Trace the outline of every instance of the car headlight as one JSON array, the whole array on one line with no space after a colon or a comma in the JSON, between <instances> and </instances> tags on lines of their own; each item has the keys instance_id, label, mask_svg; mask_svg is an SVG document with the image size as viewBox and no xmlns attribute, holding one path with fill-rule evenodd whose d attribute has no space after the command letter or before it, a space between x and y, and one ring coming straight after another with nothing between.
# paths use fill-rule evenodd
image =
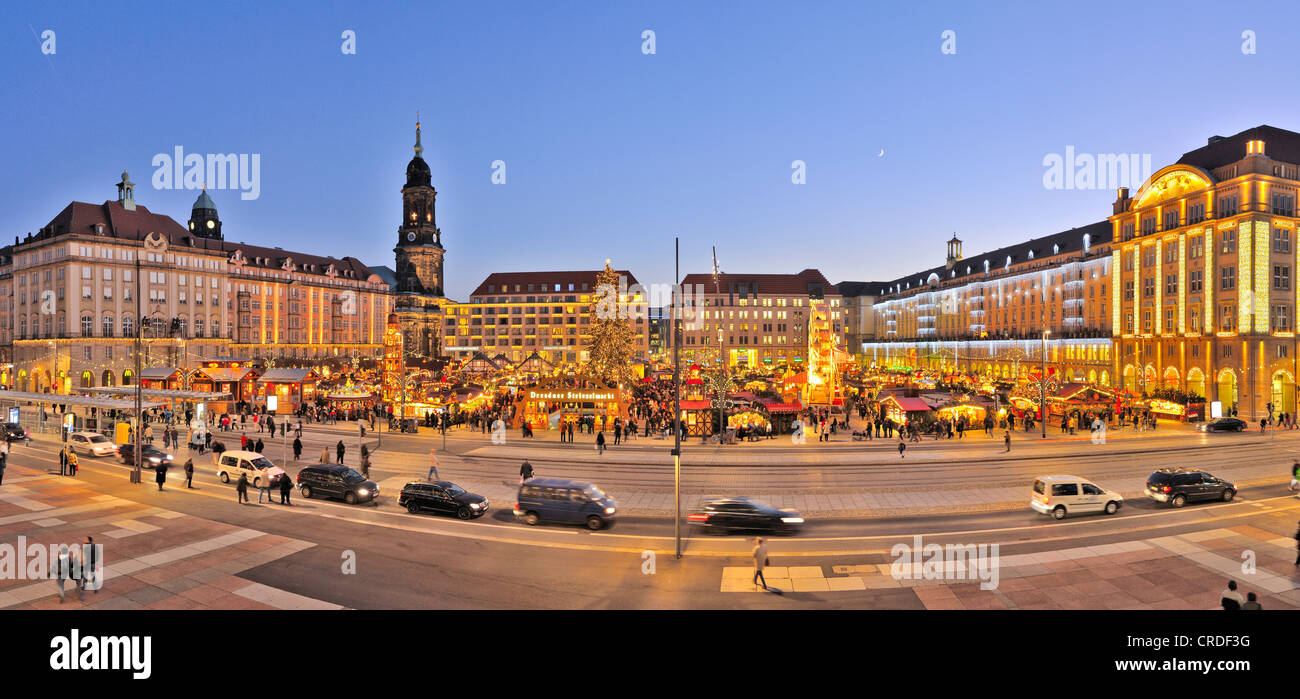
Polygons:
<instances>
[{"instance_id":1,"label":"car headlight","mask_svg":"<svg viewBox=\"0 0 1300 699\"><path fill-rule=\"evenodd\" d=\"M160 463L160 459L157 457L150 457L150 461L155 464Z\"/></svg>"},{"instance_id":2,"label":"car headlight","mask_svg":"<svg viewBox=\"0 0 1300 699\"><path fill-rule=\"evenodd\" d=\"M368 495L369 493L368 489L358 489L358 494L362 496Z\"/></svg>"},{"instance_id":3,"label":"car headlight","mask_svg":"<svg viewBox=\"0 0 1300 699\"><path fill-rule=\"evenodd\" d=\"M615 512L615 508L613 507L609 507L605 508L605 513L608 514L614 514Z\"/></svg>"},{"instance_id":4,"label":"car headlight","mask_svg":"<svg viewBox=\"0 0 1300 699\"><path fill-rule=\"evenodd\" d=\"M173 460L174 458L175 457L171 454L168 454L164 457L168 460Z\"/></svg>"},{"instance_id":5,"label":"car headlight","mask_svg":"<svg viewBox=\"0 0 1300 699\"><path fill-rule=\"evenodd\" d=\"M801 517L784 517L780 520L784 523L789 524L800 524L804 522L804 519Z\"/></svg>"},{"instance_id":6,"label":"car headlight","mask_svg":"<svg viewBox=\"0 0 1300 699\"><path fill-rule=\"evenodd\" d=\"M473 509L479 509L483 506L479 503L471 503L470 506Z\"/></svg>"}]
</instances>

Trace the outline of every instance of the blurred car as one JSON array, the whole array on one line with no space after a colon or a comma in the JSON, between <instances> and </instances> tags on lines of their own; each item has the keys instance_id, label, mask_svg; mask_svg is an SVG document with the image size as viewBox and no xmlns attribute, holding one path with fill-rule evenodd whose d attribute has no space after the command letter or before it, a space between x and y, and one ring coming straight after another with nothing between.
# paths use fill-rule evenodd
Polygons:
<instances>
[{"instance_id":1,"label":"blurred car","mask_svg":"<svg viewBox=\"0 0 1300 699\"><path fill-rule=\"evenodd\" d=\"M310 498L317 495L340 498L350 505L365 501L375 500L379 493L378 485L347 466L335 464L319 464L303 468L297 475L297 481L303 498Z\"/></svg>"},{"instance_id":2,"label":"blurred car","mask_svg":"<svg viewBox=\"0 0 1300 699\"><path fill-rule=\"evenodd\" d=\"M1205 432L1231 431L1240 432L1244 431L1248 426L1246 422L1237 418L1229 417L1223 417L1210 422L1201 424L1197 426L1198 431Z\"/></svg>"},{"instance_id":3,"label":"blurred car","mask_svg":"<svg viewBox=\"0 0 1300 699\"><path fill-rule=\"evenodd\" d=\"M75 432L69 435L68 442L70 448L76 453L98 457L103 456L109 456L117 453L117 445L103 435L95 432Z\"/></svg>"},{"instance_id":4,"label":"blurred car","mask_svg":"<svg viewBox=\"0 0 1300 699\"><path fill-rule=\"evenodd\" d=\"M150 445L144 445L141 449L141 467L153 468L161 464L171 467L173 460L173 455ZM123 464L134 465L134 444L130 442L117 446L117 453Z\"/></svg>"},{"instance_id":5,"label":"blurred car","mask_svg":"<svg viewBox=\"0 0 1300 699\"><path fill-rule=\"evenodd\" d=\"M686 518L688 522L705 530L723 534L734 531L761 531L786 534L796 532L801 529L805 521L797 510L778 508L759 500L744 497L712 499L704 502Z\"/></svg>"},{"instance_id":6,"label":"blurred car","mask_svg":"<svg viewBox=\"0 0 1300 699\"><path fill-rule=\"evenodd\" d=\"M8 422L3 424L3 436L8 442L27 440L29 437L27 430L16 423Z\"/></svg>"},{"instance_id":7,"label":"blurred car","mask_svg":"<svg viewBox=\"0 0 1300 699\"><path fill-rule=\"evenodd\" d=\"M599 530L615 520L617 510L615 501L592 483L551 478L532 478L524 482L519 489L514 514L528 525L536 525L543 520L576 523L584 523L591 531Z\"/></svg>"},{"instance_id":8,"label":"blurred car","mask_svg":"<svg viewBox=\"0 0 1300 699\"><path fill-rule=\"evenodd\" d=\"M1033 509L1042 514L1050 514L1057 520L1064 519L1068 514L1094 512L1102 512L1114 515L1123 504L1123 498L1119 493L1106 490L1084 479L1074 476L1063 475L1061 476L1044 476L1036 478L1031 491L1030 504Z\"/></svg>"},{"instance_id":9,"label":"blurred car","mask_svg":"<svg viewBox=\"0 0 1300 699\"><path fill-rule=\"evenodd\" d=\"M1169 504L1175 508L1180 508L1190 501L1220 500L1226 502L1232 501L1238 491L1235 484L1218 478L1207 472L1196 469L1178 468L1164 468L1156 471L1149 476L1144 494L1156 501Z\"/></svg>"},{"instance_id":10,"label":"blurred car","mask_svg":"<svg viewBox=\"0 0 1300 699\"><path fill-rule=\"evenodd\" d=\"M408 482L403 488L399 496L399 505L414 515L424 511L445 514L454 514L463 520L473 519L484 515L488 508L488 500L482 496L468 492L456 484L448 481L424 482Z\"/></svg>"}]
</instances>

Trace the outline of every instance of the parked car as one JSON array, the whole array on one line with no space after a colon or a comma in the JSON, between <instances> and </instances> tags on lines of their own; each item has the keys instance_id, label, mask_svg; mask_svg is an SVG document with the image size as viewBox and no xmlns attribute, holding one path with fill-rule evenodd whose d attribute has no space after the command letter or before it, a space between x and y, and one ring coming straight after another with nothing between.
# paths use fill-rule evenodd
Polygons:
<instances>
[{"instance_id":1,"label":"parked car","mask_svg":"<svg viewBox=\"0 0 1300 699\"><path fill-rule=\"evenodd\" d=\"M261 480L269 470L272 485L276 484L278 480L285 472L263 455L252 451L235 450L223 452L217 461L216 474L223 483L228 483L232 480L238 480L241 475L246 476L249 483L255 487L260 487Z\"/></svg>"},{"instance_id":2,"label":"parked car","mask_svg":"<svg viewBox=\"0 0 1300 699\"><path fill-rule=\"evenodd\" d=\"M448 481L424 482L408 482L403 488L399 496L399 505L414 514L424 511L445 514L454 514L463 520L473 519L484 515L488 508L488 500L482 496L468 492L456 484Z\"/></svg>"},{"instance_id":3,"label":"parked car","mask_svg":"<svg viewBox=\"0 0 1300 699\"><path fill-rule=\"evenodd\" d=\"M1148 478L1145 494L1157 502L1167 503L1176 508L1180 508L1190 501L1219 500L1226 502L1231 501L1239 491L1234 484L1220 479L1207 472L1195 469L1177 468L1164 468L1156 471Z\"/></svg>"},{"instance_id":4,"label":"parked car","mask_svg":"<svg viewBox=\"0 0 1300 699\"><path fill-rule=\"evenodd\" d=\"M1058 520L1064 519L1067 515L1076 513L1103 512L1107 514L1115 514L1123 504L1123 498L1119 493L1107 490L1082 478L1066 475L1036 477L1031 491L1030 504L1033 509L1042 514L1049 514Z\"/></svg>"},{"instance_id":5,"label":"parked car","mask_svg":"<svg viewBox=\"0 0 1300 699\"><path fill-rule=\"evenodd\" d=\"M297 473L297 481L303 498L309 498L318 495L343 499L348 505L377 499L379 492L377 484L349 467L336 464L318 464L304 468Z\"/></svg>"},{"instance_id":6,"label":"parked car","mask_svg":"<svg viewBox=\"0 0 1300 699\"><path fill-rule=\"evenodd\" d=\"M1237 418L1229 417L1222 417L1207 423L1199 424L1197 429L1202 432L1208 432L1229 431L1242 432L1249 426L1246 422Z\"/></svg>"},{"instance_id":7,"label":"parked car","mask_svg":"<svg viewBox=\"0 0 1300 699\"><path fill-rule=\"evenodd\" d=\"M532 478L520 485L514 514L529 525L535 525L544 520L560 522L583 523L591 530L599 530L615 520L616 512L616 502L591 483L551 478Z\"/></svg>"},{"instance_id":8,"label":"parked car","mask_svg":"<svg viewBox=\"0 0 1300 699\"><path fill-rule=\"evenodd\" d=\"M173 455L162 451L151 445L143 445L141 449L141 467L151 468L164 463L170 467L173 461ZM123 464L134 465L134 444L130 442L117 446L117 453Z\"/></svg>"},{"instance_id":9,"label":"parked car","mask_svg":"<svg viewBox=\"0 0 1300 699\"><path fill-rule=\"evenodd\" d=\"M75 432L69 435L68 442L71 449L76 453L98 457L114 455L118 452L117 445L103 435L95 432Z\"/></svg>"},{"instance_id":10,"label":"parked car","mask_svg":"<svg viewBox=\"0 0 1300 699\"><path fill-rule=\"evenodd\" d=\"M16 423L8 422L3 424L3 437L9 442L29 440L29 435L26 429Z\"/></svg>"},{"instance_id":11,"label":"parked car","mask_svg":"<svg viewBox=\"0 0 1300 699\"><path fill-rule=\"evenodd\" d=\"M797 532L805 522L797 510L778 508L759 500L742 497L713 499L702 502L698 508L687 516L687 522L705 530L723 534L734 531L761 531L786 534Z\"/></svg>"}]
</instances>

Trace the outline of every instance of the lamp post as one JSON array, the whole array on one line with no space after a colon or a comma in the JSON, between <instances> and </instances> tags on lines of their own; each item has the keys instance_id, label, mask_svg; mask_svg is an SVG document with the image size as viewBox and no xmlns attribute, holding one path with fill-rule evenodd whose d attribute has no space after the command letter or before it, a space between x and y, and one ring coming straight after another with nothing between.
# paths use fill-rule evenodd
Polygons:
<instances>
[{"instance_id":1,"label":"lamp post","mask_svg":"<svg viewBox=\"0 0 1300 699\"><path fill-rule=\"evenodd\" d=\"M135 406L136 422L134 432L133 466L130 477L130 483L141 483L141 435L143 428L141 375L142 369L141 340L144 329L144 325L142 313L141 282L140 278L141 270L139 255L135 254L135 272L137 311L136 315L137 321L134 342L134 372L133 379L135 383Z\"/></svg>"},{"instance_id":2,"label":"lamp post","mask_svg":"<svg viewBox=\"0 0 1300 699\"><path fill-rule=\"evenodd\" d=\"M672 323L674 406L674 446L672 453L674 460L674 487L675 515L674 522L675 556L679 560L682 556L681 525L681 504L680 489L681 467L680 450L681 444L680 375L680 327L679 302L684 309L684 302L680 298L681 291L678 265L679 257L679 238L675 238L675 287L671 317Z\"/></svg>"},{"instance_id":3,"label":"lamp post","mask_svg":"<svg viewBox=\"0 0 1300 699\"><path fill-rule=\"evenodd\" d=\"M1046 364L1047 352L1047 341L1050 331L1044 328L1042 336L1042 357L1040 381L1040 404L1041 434L1042 438L1046 438L1046 421L1047 417L1046 400L1047 362Z\"/></svg>"}]
</instances>

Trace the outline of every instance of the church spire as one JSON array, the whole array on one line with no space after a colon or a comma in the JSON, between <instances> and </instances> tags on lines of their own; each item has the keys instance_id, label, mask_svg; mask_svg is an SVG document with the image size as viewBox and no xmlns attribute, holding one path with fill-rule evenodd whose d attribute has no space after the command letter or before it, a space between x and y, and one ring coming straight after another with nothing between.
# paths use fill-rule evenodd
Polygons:
<instances>
[{"instance_id":1,"label":"church spire","mask_svg":"<svg viewBox=\"0 0 1300 699\"><path fill-rule=\"evenodd\" d=\"M417 110L416 138L416 142L414 148L415 158L422 158L423 148L421 144L421 129L419 112Z\"/></svg>"}]
</instances>

